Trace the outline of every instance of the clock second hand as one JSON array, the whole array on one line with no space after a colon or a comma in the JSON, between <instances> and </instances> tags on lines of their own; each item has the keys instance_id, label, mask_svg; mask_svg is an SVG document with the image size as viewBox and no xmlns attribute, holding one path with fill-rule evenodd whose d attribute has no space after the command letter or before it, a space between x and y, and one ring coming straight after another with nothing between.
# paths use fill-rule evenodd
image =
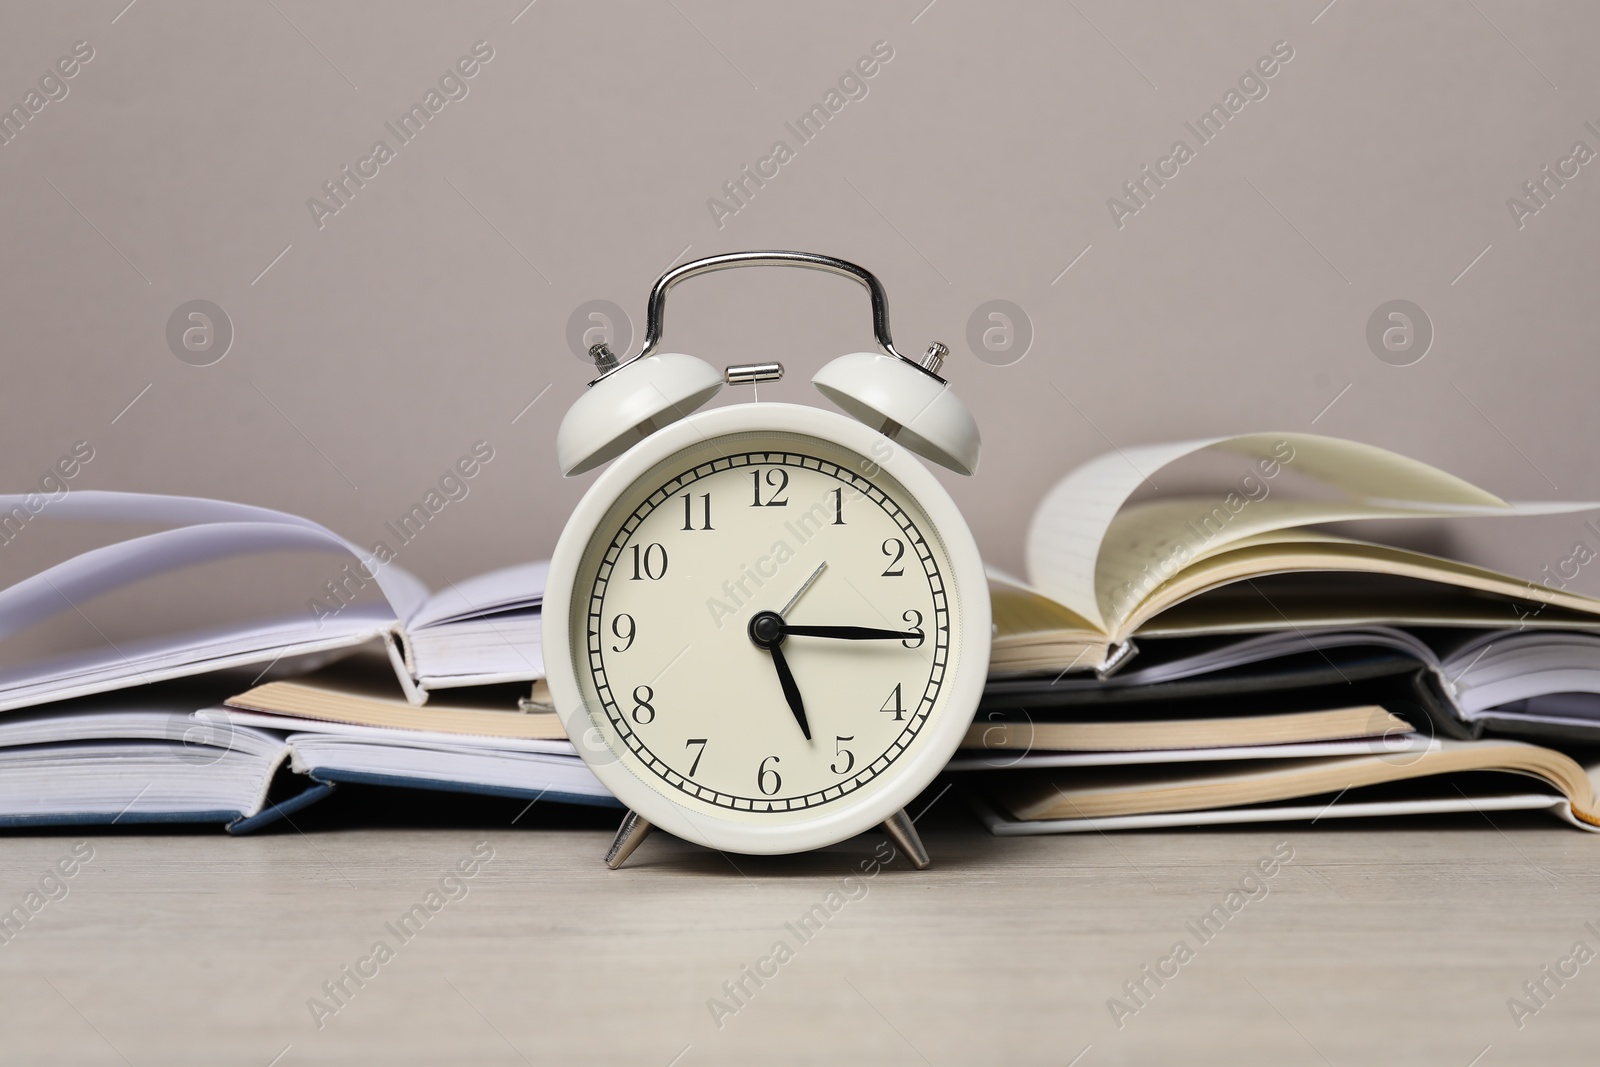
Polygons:
<instances>
[{"instance_id":1,"label":"clock second hand","mask_svg":"<svg viewBox=\"0 0 1600 1067\"><path fill-rule=\"evenodd\" d=\"M776 613L779 632L786 636L795 636L857 640L909 640L923 635L916 632L906 632L855 626L793 626L786 621L789 612L816 581L826 567L828 562L822 561L785 605Z\"/></svg>"},{"instance_id":2,"label":"clock second hand","mask_svg":"<svg viewBox=\"0 0 1600 1067\"><path fill-rule=\"evenodd\" d=\"M785 605L777 613L781 618L785 618L795 605L816 581L828 564L823 560Z\"/></svg>"}]
</instances>

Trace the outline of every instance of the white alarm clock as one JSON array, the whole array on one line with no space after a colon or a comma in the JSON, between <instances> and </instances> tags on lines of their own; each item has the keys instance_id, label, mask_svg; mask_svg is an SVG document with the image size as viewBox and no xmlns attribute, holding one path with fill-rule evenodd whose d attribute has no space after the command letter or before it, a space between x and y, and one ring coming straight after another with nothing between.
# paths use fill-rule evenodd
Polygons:
<instances>
[{"instance_id":1,"label":"white alarm clock","mask_svg":"<svg viewBox=\"0 0 1600 1067\"><path fill-rule=\"evenodd\" d=\"M937 372L947 349L935 343L919 363L892 347L884 289L857 265L812 253L763 251L714 256L665 273L651 290L642 352L622 363L602 344L590 350L601 373L566 415L557 438L561 471L570 477L615 459L579 502L554 552L542 611L544 656L553 704L595 775L630 809L605 860L615 869L654 826L701 845L749 855L798 852L841 841L881 823L917 867L929 861L904 808L944 768L972 722L990 662L990 607L984 569L974 540L955 503L913 452L965 475L976 469L980 440L973 417ZM782 377L778 363L716 369L687 354L658 354L666 294L679 280L746 265L807 267L851 277L870 291L878 353L847 354L825 365L812 382L850 416L792 404L752 402L696 413L724 384L753 384Z\"/></svg>"}]
</instances>

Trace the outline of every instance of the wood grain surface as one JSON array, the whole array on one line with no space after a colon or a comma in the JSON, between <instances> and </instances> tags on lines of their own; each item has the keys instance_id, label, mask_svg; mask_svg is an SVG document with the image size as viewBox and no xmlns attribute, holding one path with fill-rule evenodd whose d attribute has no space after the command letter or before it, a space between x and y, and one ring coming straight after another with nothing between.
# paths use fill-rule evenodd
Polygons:
<instances>
[{"instance_id":1,"label":"wood grain surface","mask_svg":"<svg viewBox=\"0 0 1600 1067\"><path fill-rule=\"evenodd\" d=\"M45 884L44 903L0 943L0 984L7 1010L0 1064L308 1064L312 1063L667 1064L1131 1064L1135 1063L1424 1064L1593 1063L1600 1028L1600 963L1582 966L1517 1025L1506 1001L1582 942L1599 951L1600 840L1536 816L1437 818L1358 827L1344 824L994 840L947 797L921 823L935 866L918 874L899 859L870 874L887 845L875 835L795 858L728 857L656 835L617 873L601 866L611 816L489 805L446 819L357 820L338 810L256 837L118 828L9 836L0 861L0 908L23 907L46 875L85 841L94 853L73 876ZM1257 863L1275 851L1293 856L1268 878ZM1141 1005L1123 987L1142 978L1148 995ZM730 997L723 984L743 981L749 996ZM335 1001L323 984L343 980L346 993ZM1168 972L1159 988L1141 969ZM1193 925L1219 905L1225 918ZM373 960L379 940L393 955Z\"/></svg>"}]
</instances>

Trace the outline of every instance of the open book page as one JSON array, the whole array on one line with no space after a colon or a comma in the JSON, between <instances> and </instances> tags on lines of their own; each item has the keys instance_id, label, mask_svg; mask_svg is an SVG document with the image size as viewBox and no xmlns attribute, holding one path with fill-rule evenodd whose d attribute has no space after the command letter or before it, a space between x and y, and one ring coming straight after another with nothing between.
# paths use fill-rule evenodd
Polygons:
<instances>
[{"instance_id":1,"label":"open book page","mask_svg":"<svg viewBox=\"0 0 1600 1067\"><path fill-rule=\"evenodd\" d=\"M402 617L408 631L506 612L523 612L541 607L550 562L543 560L499 569L459 581L451 582L421 603L413 613Z\"/></svg>"},{"instance_id":2,"label":"open book page","mask_svg":"<svg viewBox=\"0 0 1600 1067\"><path fill-rule=\"evenodd\" d=\"M994 567L987 567L993 629L991 652L991 671L1014 673L1047 670L1059 671L1064 663L1071 670L1096 668L1106 660L1110 643L1098 627L1063 605Z\"/></svg>"},{"instance_id":3,"label":"open book page","mask_svg":"<svg viewBox=\"0 0 1600 1067\"><path fill-rule=\"evenodd\" d=\"M470 792L621 807L575 752L561 755L486 747L472 743L408 742L317 732L290 735L289 741L295 770L321 780Z\"/></svg>"},{"instance_id":4,"label":"open book page","mask_svg":"<svg viewBox=\"0 0 1600 1067\"><path fill-rule=\"evenodd\" d=\"M102 741L31 745L0 749L0 825L168 822L227 822L259 814L266 805L273 777L290 752L285 746L282 756L262 756L240 749L220 748L203 760L177 742L118 739Z\"/></svg>"},{"instance_id":5,"label":"open book page","mask_svg":"<svg viewBox=\"0 0 1600 1067\"><path fill-rule=\"evenodd\" d=\"M359 655L297 679L270 682L228 699L226 707L242 711L354 725L455 735L533 740L566 740L566 734L558 716L548 713L526 713L518 710L516 691L489 688L453 693L422 708L411 703L396 685L396 679L375 658ZM300 729L317 729L307 724Z\"/></svg>"},{"instance_id":6,"label":"open book page","mask_svg":"<svg viewBox=\"0 0 1600 1067\"><path fill-rule=\"evenodd\" d=\"M1544 632L1531 630L1487 632L1464 644L1444 661L1443 672L1464 717L1470 721L1485 712L1549 721L1576 721L1600 725L1600 633ZM1530 707L1526 702L1542 697Z\"/></svg>"},{"instance_id":7,"label":"open book page","mask_svg":"<svg viewBox=\"0 0 1600 1067\"><path fill-rule=\"evenodd\" d=\"M257 814L266 806L272 778L291 753L281 737L257 729L195 722L189 710L205 699L196 691L143 689L0 717L0 825L112 823L155 821L221 822Z\"/></svg>"},{"instance_id":8,"label":"open book page","mask_svg":"<svg viewBox=\"0 0 1600 1067\"><path fill-rule=\"evenodd\" d=\"M34 661L0 671L0 711L232 669L250 667L252 675L289 674L312 668L385 634L393 621L349 610L319 630L308 630L304 618L280 619L259 626L233 627L222 633L213 631L164 636L135 643L120 642Z\"/></svg>"},{"instance_id":9,"label":"open book page","mask_svg":"<svg viewBox=\"0 0 1600 1067\"><path fill-rule=\"evenodd\" d=\"M356 545L311 520L265 508L208 499L81 489L57 500L38 514L35 521L96 521L164 524L171 528L83 553L0 591L0 639L44 617L70 609L70 602L90 599L113 588L201 562L233 556L284 549L319 548L347 552L359 562L367 557ZM400 619L412 614L426 596L426 588L411 574L392 564L375 568L374 580ZM23 495L0 495L0 514L22 505Z\"/></svg>"},{"instance_id":10,"label":"open book page","mask_svg":"<svg viewBox=\"0 0 1600 1067\"><path fill-rule=\"evenodd\" d=\"M990 568L987 573L996 636L1052 631L1079 631L1089 634L1099 634L1099 628L1083 617L1062 604L1001 572Z\"/></svg>"},{"instance_id":11,"label":"open book page","mask_svg":"<svg viewBox=\"0 0 1600 1067\"><path fill-rule=\"evenodd\" d=\"M1515 578L1488 569L1414 551L1320 535L1290 535L1280 540L1258 539L1249 546L1220 553L1187 568L1154 589L1121 624L1124 632L1171 635L1316 626L1356 626L1375 623L1420 626L1600 626L1600 600ZM1296 572L1362 573L1435 583L1443 588L1415 585L1393 589L1384 598L1342 596L1328 587L1305 599L1256 591L1236 597L1190 601L1198 595L1238 581ZM1486 592L1497 600L1476 597L1462 591ZM1547 605L1523 611L1517 605ZM1190 600L1183 610L1174 607Z\"/></svg>"},{"instance_id":12,"label":"open book page","mask_svg":"<svg viewBox=\"0 0 1600 1067\"><path fill-rule=\"evenodd\" d=\"M1552 749L1516 741L1490 740L1471 742L1437 740L1424 752L1312 759L1188 765L1183 771L1136 767L1081 769L1065 777L1048 772L1010 775L995 782L996 793L1018 819L1069 819L1221 808L1337 793L1342 790L1444 774L1472 771L1500 771L1540 778L1567 798L1577 819L1599 825L1593 782L1586 770L1569 757Z\"/></svg>"},{"instance_id":13,"label":"open book page","mask_svg":"<svg viewBox=\"0 0 1600 1067\"><path fill-rule=\"evenodd\" d=\"M1086 679L1064 679L1054 683L1068 690L1091 685L1106 689L1125 689L1200 677L1245 666L1262 664L1307 651L1325 652L1347 648L1393 650L1421 664L1437 667L1440 661L1432 648L1408 631L1386 626L1368 625L1336 630L1298 630L1287 628L1246 636L1232 636L1211 642L1192 652L1171 658L1155 655L1153 663L1147 650L1129 668L1107 679L1090 682Z\"/></svg>"},{"instance_id":14,"label":"open book page","mask_svg":"<svg viewBox=\"0 0 1600 1067\"><path fill-rule=\"evenodd\" d=\"M1117 633L1145 595L1192 561L1221 551L1231 543L1277 529L1330 522L1380 518L1537 514L1593 507L1586 504L1514 505L1424 463L1359 442L1300 433L1262 433L1123 449L1093 460L1067 475L1043 499L1030 528L1027 547L1028 572L1033 584L1108 633ZM1180 500L1160 500L1126 509L1133 494L1146 482L1158 488L1160 471L1181 459L1206 451L1240 456L1238 490ZM1316 480L1343 498L1329 501L1270 499L1273 479L1288 468Z\"/></svg>"},{"instance_id":15,"label":"open book page","mask_svg":"<svg viewBox=\"0 0 1600 1067\"><path fill-rule=\"evenodd\" d=\"M1286 544L1311 538L1282 534L1292 528L1340 521L1482 515L1521 517L1592 509L1596 505L1566 502L1511 504L1486 510L1472 505L1460 508L1381 506L1358 503L1265 499L1253 505L1241 501L1239 511L1230 515L1228 507L1202 497L1134 504L1114 518L1098 562L1096 579L1099 605L1112 634L1123 631L1130 615L1148 616L1157 588L1176 575L1181 576L1240 544Z\"/></svg>"},{"instance_id":16,"label":"open book page","mask_svg":"<svg viewBox=\"0 0 1600 1067\"><path fill-rule=\"evenodd\" d=\"M31 519L34 523L90 522L155 524L168 528L83 552L0 590L0 641L75 609L88 601L139 582L221 560L260 553L326 551L364 560L365 554L356 545L310 520L269 509L201 498L80 490L51 502ZM111 645L66 659L34 663L7 670L0 682L0 707L95 692L136 681L144 682L358 642L416 610L427 592L419 581L401 568L389 565L373 568L371 578L385 600L320 617L308 612L295 618L256 619L205 632L176 634L145 642L136 649ZM0 514L25 505L26 496L0 496Z\"/></svg>"},{"instance_id":17,"label":"open book page","mask_svg":"<svg viewBox=\"0 0 1600 1067\"><path fill-rule=\"evenodd\" d=\"M995 836L1022 836L1269 823L1438 815L1540 810L1550 812L1581 829L1600 834L1600 827L1581 822L1572 816L1570 803L1557 793L1474 789L1467 795L1450 788L1436 796L1397 800L1364 800L1348 794L1331 807L1319 797L1307 803L1292 801L1267 805L1094 818L1076 818L1020 821L1004 816L973 796L968 798L978 816Z\"/></svg>"},{"instance_id":18,"label":"open book page","mask_svg":"<svg viewBox=\"0 0 1600 1067\"><path fill-rule=\"evenodd\" d=\"M535 680L544 676L541 642L542 601L549 570L548 560L503 568L449 584L425 600L406 621L399 637L397 670L412 704L426 704L431 690ZM406 683L406 675L415 680L415 686Z\"/></svg>"},{"instance_id":19,"label":"open book page","mask_svg":"<svg viewBox=\"0 0 1600 1067\"><path fill-rule=\"evenodd\" d=\"M214 762L225 748L263 758L276 757L285 751L281 739L257 729L233 729L229 726L196 722L184 701L152 696L137 689L129 695L116 694L109 697L66 703L5 716L0 721L0 748L108 740L134 741L141 740L170 742L181 747L180 755L188 756L188 762Z\"/></svg>"},{"instance_id":20,"label":"open book page","mask_svg":"<svg viewBox=\"0 0 1600 1067\"><path fill-rule=\"evenodd\" d=\"M428 745L433 744L468 744L485 750L531 752L563 756L576 756L578 749L563 735L559 738L518 738L406 727L374 726L289 715L255 712L223 706L194 712L194 719L208 729L224 731L237 727L250 727L293 734L312 733L372 740L387 743Z\"/></svg>"},{"instance_id":21,"label":"open book page","mask_svg":"<svg viewBox=\"0 0 1600 1067\"><path fill-rule=\"evenodd\" d=\"M1397 733L1378 738L1355 738L1343 740L1221 746L1198 748L1080 751L960 750L946 767L946 771L1003 771L1014 773L1064 768L1197 763L1250 760L1270 761L1275 760L1382 754L1397 757L1402 754L1423 752L1432 744L1432 739L1418 733Z\"/></svg>"},{"instance_id":22,"label":"open book page","mask_svg":"<svg viewBox=\"0 0 1600 1067\"><path fill-rule=\"evenodd\" d=\"M1375 739L1375 746L1392 735L1411 735L1412 725L1379 705L1367 705L1320 710L1220 717L1095 721L1037 721L1025 716L1018 721L974 722L960 746L966 750L987 750L1012 754L1042 751L1099 752L1214 748L1251 745L1275 749L1287 744L1362 738Z\"/></svg>"}]
</instances>

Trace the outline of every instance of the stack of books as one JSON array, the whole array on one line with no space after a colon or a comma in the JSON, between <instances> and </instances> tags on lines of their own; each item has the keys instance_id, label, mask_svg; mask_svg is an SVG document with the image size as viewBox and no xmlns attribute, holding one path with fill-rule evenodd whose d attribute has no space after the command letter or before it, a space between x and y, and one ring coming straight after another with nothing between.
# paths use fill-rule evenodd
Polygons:
<instances>
[{"instance_id":1,"label":"stack of books","mask_svg":"<svg viewBox=\"0 0 1600 1067\"><path fill-rule=\"evenodd\" d=\"M203 499L78 490L53 500L0 496L0 522L20 509L29 520L5 527L7 560L37 560L36 571L0 593L0 826L209 821L241 833L283 818L347 783L373 784L617 806L567 740L544 690L539 625L546 566L538 562L468 578L432 594L379 543L370 553L310 520L269 509Z\"/></svg>"},{"instance_id":2,"label":"stack of books","mask_svg":"<svg viewBox=\"0 0 1600 1067\"><path fill-rule=\"evenodd\" d=\"M1583 829L1600 829L1600 601L1570 588L1600 547L1591 504L1514 504L1422 463L1361 443L1299 433L1257 434L1119 450L1077 468L1045 495L1027 534L1027 581L991 573L995 634L987 693L949 775L992 831L1002 835L1447 812L1545 810ZM547 704L539 631L546 566L536 562L462 580L430 594L381 542L366 551L314 522L277 511L211 500L78 490L54 498L0 497L5 561L31 570L0 593L0 825L212 821L240 833L282 818L339 788L395 786L615 806ZM1571 524L1570 547L1529 580L1404 546L1452 521L1535 517Z\"/></svg>"},{"instance_id":3,"label":"stack of books","mask_svg":"<svg viewBox=\"0 0 1600 1067\"><path fill-rule=\"evenodd\" d=\"M1467 811L1546 810L1586 830L1600 825L1600 601L1568 588L1600 542L1600 529L1581 516L1596 504L1513 504L1425 464L1357 442L1286 432L1132 448L1098 458L1071 472L1045 496L1029 528L1026 583L996 573L991 579L996 633L987 693L962 753L952 764L981 816L997 835ZM1570 515L1572 546L1531 581L1387 542L1469 517L1510 518Z\"/></svg>"}]
</instances>

